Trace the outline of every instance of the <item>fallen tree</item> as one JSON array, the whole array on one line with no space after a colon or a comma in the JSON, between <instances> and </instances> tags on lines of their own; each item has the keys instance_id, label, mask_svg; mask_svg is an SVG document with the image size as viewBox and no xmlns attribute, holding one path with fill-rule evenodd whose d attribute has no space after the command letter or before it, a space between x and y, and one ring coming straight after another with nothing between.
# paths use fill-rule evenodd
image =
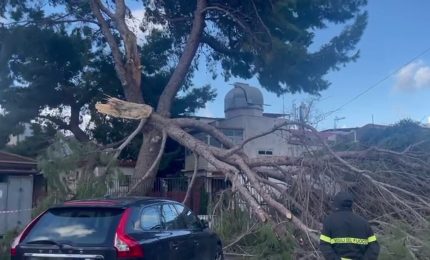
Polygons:
<instances>
[{"instance_id":1,"label":"fallen tree","mask_svg":"<svg viewBox=\"0 0 430 260\"><path fill-rule=\"evenodd\" d=\"M210 163L232 183L232 191L238 194L241 200L246 203L253 214L263 223L270 223L280 235L286 235L277 223L285 221L290 222L299 232L295 238L307 240L309 248L315 248L318 241L318 235L323 217L329 210L329 201L334 192L343 189L348 189L356 195L358 211L376 224L381 233L388 223L400 222L410 227L423 228L428 227L430 208L430 165L428 154L415 151L417 147L425 142L414 144L399 152L372 147L367 149L347 151L334 151L320 136L312 126L299 122L286 121L250 139L244 140L242 144L234 145L231 140L216 128L212 126L193 119L170 119L156 113L148 106L111 98L104 104L95 105L99 112L112 116L139 120L159 130ZM263 136L281 130L288 131L302 140L302 145L309 149L300 156L292 157L268 156L249 159L242 150L246 143ZM211 146L195 138L187 132L191 129L197 129L210 135L222 143L224 148ZM299 126L304 131L291 131L291 126Z\"/></svg>"}]
</instances>

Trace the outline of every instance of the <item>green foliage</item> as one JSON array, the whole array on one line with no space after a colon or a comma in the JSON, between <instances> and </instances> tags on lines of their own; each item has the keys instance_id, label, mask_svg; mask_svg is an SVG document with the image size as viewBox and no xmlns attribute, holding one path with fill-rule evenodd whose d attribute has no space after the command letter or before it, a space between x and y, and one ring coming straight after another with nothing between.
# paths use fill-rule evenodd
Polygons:
<instances>
[{"instance_id":1,"label":"green foliage","mask_svg":"<svg viewBox=\"0 0 430 260\"><path fill-rule=\"evenodd\" d=\"M109 176L116 173L117 170L111 158L112 155L99 151L97 147L90 143L81 143L74 139L58 135L54 143L47 148L44 154L39 157L38 162L39 168L47 179L49 194L54 198L47 198L48 203L53 201L60 202L72 198L78 199L100 197L106 194L106 190ZM106 167L106 172L99 177L94 174L95 166ZM74 184L70 185L65 180L70 178L73 180Z\"/></svg>"},{"instance_id":2,"label":"green foliage","mask_svg":"<svg viewBox=\"0 0 430 260\"><path fill-rule=\"evenodd\" d=\"M257 259L284 260L293 259L296 242L290 237L284 237L278 238L273 230L273 227L269 224L263 224L258 222L246 208L240 206L240 203L235 203L233 197L228 194L223 194L219 202L215 203L210 212L214 211L215 214L213 224L213 228L221 238L224 247L229 246L225 251L242 254L246 253L255 256L248 259ZM239 237L243 237L238 241L236 241ZM235 241L238 242L228 246ZM290 228L286 226L287 231Z\"/></svg>"},{"instance_id":3,"label":"green foliage","mask_svg":"<svg viewBox=\"0 0 430 260\"><path fill-rule=\"evenodd\" d=\"M35 120L39 123L44 122L57 129L69 130L81 141L86 141L89 135L104 144L118 142L130 134L137 125L132 121L104 117L94 109L94 104L107 96L124 98L122 87L116 75L113 63L110 56L106 54L105 47L102 38L92 33L88 34L89 27L65 29L61 26L24 26L16 25L0 29L0 89L0 106L6 111L5 115L0 115L0 146L6 144L10 134L22 133L22 124ZM148 38L147 43L143 45L141 55L145 62L142 77L142 89L146 102L155 107L172 71L170 60L172 56L170 40L161 33L154 31ZM172 112L173 117L193 114L217 96L215 92L210 86L194 87L189 80L191 73L174 102ZM141 136L131 143L121 154L121 158L136 159L141 143ZM16 150L20 154L28 149L33 155L43 148L38 141L32 140ZM77 127L81 122L83 115L90 115L93 127L82 130ZM170 144L167 148L168 153L178 149ZM49 119L46 116L46 109L50 109ZM43 135L34 139L44 139Z\"/></svg>"},{"instance_id":4,"label":"green foliage","mask_svg":"<svg viewBox=\"0 0 430 260\"><path fill-rule=\"evenodd\" d=\"M381 253L379 259L383 260L398 259L410 260L419 259L427 259L430 255L430 233L428 232L429 228L419 229L415 229L415 230L410 227L396 223L392 223L393 225L385 231L385 234L381 235L379 239L381 246Z\"/></svg>"},{"instance_id":5,"label":"green foliage","mask_svg":"<svg viewBox=\"0 0 430 260\"><path fill-rule=\"evenodd\" d=\"M246 79L256 76L263 87L272 92L279 94L287 92L306 92L315 94L328 87L329 82L323 78L328 71L335 70L358 57L355 47L361 36L366 25L367 14L361 9L367 4L367 0L347 1L328 0L324 1L272 1L260 0L246 1L214 0L208 2L208 6L215 6L219 8L207 12L206 17L209 22L202 40L207 48L202 49L209 70L216 73L217 64L221 65L222 73L226 79L232 76ZM146 20L143 29L151 23L164 25L172 38L173 48L181 48L191 27L191 19L196 6L195 1L155 1L153 5L146 5ZM343 24L348 23L342 32L323 45L315 48L311 48L317 30L325 28L333 24ZM186 19L181 23L173 19L178 17Z\"/></svg>"},{"instance_id":6,"label":"green foliage","mask_svg":"<svg viewBox=\"0 0 430 260\"><path fill-rule=\"evenodd\" d=\"M272 2L264 0L243 1L211 0L207 5L218 9L211 9L206 12L207 25L202 40L204 48L199 49L198 56L204 55L208 69L215 73L217 67L221 66L222 72L226 79L232 76L248 79L256 75L263 87L277 94L302 91L315 94L327 88L330 83L323 78L326 73L357 59L359 53L355 48L367 23L367 15L363 8L367 5L367 0L340 1L336 0L314 1L297 1L285 0ZM180 55L192 25L191 21L196 7L196 1L140 1L140 5L134 2L133 8L144 7L146 15L139 29L148 33L141 48L144 73L148 78L159 75L168 77L175 65L172 61ZM71 17L78 19L94 19L87 2L77 5L70 1L58 0L50 1L48 6L33 5L30 0L15 0L6 2L0 11L0 15L8 15L17 21L29 20L40 26L50 27L49 21L54 20L57 25L64 13L61 9ZM339 34L320 46L313 46L316 31L334 24L347 24ZM105 47L103 38L100 34L92 33L92 28L86 26L84 31L101 47ZM53 6L61 7L47 15L46 9ZM156 91L161 88L144 87L143 92ZM197 59L191 70L191 74L198 65L204 59ZM163 25L163 31L154 30L155 25ZM41 23L43 18L46 23ZM186 79L185 88L188 84ZM64 23L73 28L70 24Z\"/></svg>"}]
</instances>

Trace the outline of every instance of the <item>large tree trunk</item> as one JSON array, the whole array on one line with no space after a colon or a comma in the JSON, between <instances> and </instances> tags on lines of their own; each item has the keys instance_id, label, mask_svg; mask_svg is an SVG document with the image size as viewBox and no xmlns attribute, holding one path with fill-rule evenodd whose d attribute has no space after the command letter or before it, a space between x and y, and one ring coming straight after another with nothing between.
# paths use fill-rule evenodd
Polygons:
<instances>
[{"instance_id":1,"label":"large tree trunk","mask_svg":"<svg viewBox=\"0 0 430 260\"><path fill-rule=\"evenodd\" d=\"M141 88L141 70L140 57L135 34L127 27L125 20L126 12L126 7L124 1L116 1L116 8L114 12L109 9L99 0L93 0L90 2L92 10L111 49L115 64L115 68L123 87L127 101L144 104ZM205 24L204 21L204 10L207 5L207 0L196 0L197 4L190 34L188 38L182 54L174 71L168 83L165 87L159 99L157 110L159 114L169 117L171 108L173 101L181 86L188 72L199 45ZM134 173L134 177L139 180L144 180L141 185L131 192L135 194L145 195L151 190L158 170L160 156L158 156L162 147L162 140L160 131L148 125L142 129L143 137L143 143L140 149ZM119 33L124 44L124 56L112 33L110 27L103 14L114 22L115 26Z\"/></svg>"},{"instance_id":2,"label":"large tree trunk","mask_svg":"<svg viewBox=\"0 0 430 260\"><path fill-rule=\"evenodd\" d=\"M140 179L146 176L145 182L141 184L132 191L133 194L140 195L146 195L152 190L153 186L158 170L160 162L155 160L161 147L161 133L157 130L150 126L146 126L143 130L143 142L140 148L135 168L134 175L135 179ZM156 164L153 166L154 162Z\"/></svg>"},{"instance_id":3,"label":"large tree trunk","mask_svg":"<svg viewBox=\"0 0 430 260\"><path fill-rule=\"evenodd\" d=\"M170 112L173 101L183 82L189 70L192 61L197 51L204 26L204 14L203 10L207 4L205 0L197 0L197 7L194 14L194 19L189 38L187 39L187 43L176 67L168 83L165 87L159 99L157 110L157 112L167 117L170 117ZM146 181L132 192L144 195L151 191L158 171L160 161L157 161L157 156L161 147L162 133L149 125L143 128L143 143L140 149L134 175L138 179L144 178Z\"/></svg>"}]
</instances>

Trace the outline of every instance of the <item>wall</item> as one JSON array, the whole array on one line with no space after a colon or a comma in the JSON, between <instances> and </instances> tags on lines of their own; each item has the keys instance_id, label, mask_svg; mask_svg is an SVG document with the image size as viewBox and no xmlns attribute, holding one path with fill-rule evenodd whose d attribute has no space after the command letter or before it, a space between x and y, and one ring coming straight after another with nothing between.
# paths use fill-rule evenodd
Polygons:
<instances>
[{"instance_id":1,"label":"wall","mask_svg":"<svg viewBox=\"0 0 430 260\"><path fill-rule=\"evenodd\" d=\"M265 155L259 155L259 151L270 151L275 156L286 156L295 157L300 155L305 149L301 146L288 143L290 135L287 131L277 131L247 143L244 148L245 153L252 158ZM242 140L236 140L236 143L241 143L241 141L259 134L271 129L276 124L286 121L286 119L280 118L275 118L259 116L245 115L247 116L239 116L232 118L220 120L212 125L220 129L243 129L243 135ZM191 154L187 154L185 160L185 172L192 172L194 167L194 156ZM199 169L211 171L215 171L216 169L206 161L200 158L198 170ZM199 134L195 136L207 143L205 136L200 136L203 134Z\"/></svg>"},{"instance_id":2,"label":"wall","mask_svg":"<svg viewBox=\"0 0 430 260\"><path fill-rule=\"evenodd\" d=\"M246 144L244 148L246 154L251 158L259 156L258 151L271 151L274 156L298 156L297 146L288 143L289 133L285 131L277 131L275 132L254 140ZM220 122L220 126L229 128L240 127L244 128L244 140L262 133L271 129L275 125L286 121L285 119L279 118L260 117L252 116L241 116L235 118L227 119Z\"/></svg>"},{"instance_id":3,"label":"wall","mask_svg":"<svg viewBox=\"0 0 430 260\"><path fill-rule=\"evenodd\" d=\"M0 214L0 235L4 234L8 231L17 228L22 228L31 221L32 205L33 183L33 176L8 176L5 182L0 183L0 211L2 211ZM4 211L13 211L5 213Z\"/></svg>"}]
</instances>

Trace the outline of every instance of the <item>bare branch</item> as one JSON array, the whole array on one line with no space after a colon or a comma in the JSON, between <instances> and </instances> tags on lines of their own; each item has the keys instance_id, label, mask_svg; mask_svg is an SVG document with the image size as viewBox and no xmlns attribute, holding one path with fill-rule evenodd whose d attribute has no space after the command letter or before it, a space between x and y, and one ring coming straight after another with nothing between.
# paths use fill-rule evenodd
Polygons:
<instances>
[{"instance_id":1,"label":"bare branch","mask_svg":"<svg viewBox=\"0 0 430 260\"><path fill-rule=\"evenodd\" d=\"M198 167L199 159L198 155L194 154L194 169L193 174L191 180L191 181L188 185L187 191L182 203L186 205L187 205L193 188L197 175L198 171Z\"/></svg>"},{"instance_id":2,"label":"bare branch","mask_svg":"<svg viewBox=\"0 0 430 260\"><path fill-rule=\"evenodd\" d=\"M277 124L270 129L261 133L251 137L245 140L239 145L230 149L231 150L227 150L224 156L227 157L235 153L240 150L248 143L254 140L259 138L270 134L278 130L282 127L289 124L293 124L292 123L286 122L282 122Z\"/></svg>"},{"instance_id":3,"label":"bare branch","mask_svg":"<svg viewBox=\"0 0 430 260\"><path fill-rule=\"evenodd\" d=\"M140 133L147 120L146 118L142 118L138 126L126 139L117 149L117 150L119 153L133 140L136 135Z\"/></svg>"},{"instance_id":4,"label":"bare branch","mask_svg":"<svg viewBox=\"0 0 430 260\"><path fill-rule=\"evenodd\" d=\"M94 0L96 4L104 14L105 14L114 21L115 17L114 13L113 13L99 0Z\"/></svg>"},{"instance_id":5,"label":"bare branch","mask_svg":"<svg viewBox=\"0 0 430 260\"><path fill-rule=\"evenodd\" d=\"M126 71L124 67L124 63L120 49L113 35L107 22L104 18L100 10L103 7L99 5L100 1L98 0L90 0L90 6L93 13L96 18L104 36L110 47L114 61L115 69L117 73L122 85L125 86L128 84L127 78Z\"/></svg>"},{"instance_id":6,"label":"bare branch","mask_svg":"<svg viewBox=\"0 0 430 260\"><path fill-rule=\"evenodd\" d=\"M189 128L198 129L210 134L210 135L214 137L222 144L227 148L235 146L234 145L234 144L231 140L231 139L227 137L217 128L209 124L204 123L194 119L184 118L179 118L177 119L173 119L175 123L179 126L183 128Z\"/></svg>"}]
</instances>

